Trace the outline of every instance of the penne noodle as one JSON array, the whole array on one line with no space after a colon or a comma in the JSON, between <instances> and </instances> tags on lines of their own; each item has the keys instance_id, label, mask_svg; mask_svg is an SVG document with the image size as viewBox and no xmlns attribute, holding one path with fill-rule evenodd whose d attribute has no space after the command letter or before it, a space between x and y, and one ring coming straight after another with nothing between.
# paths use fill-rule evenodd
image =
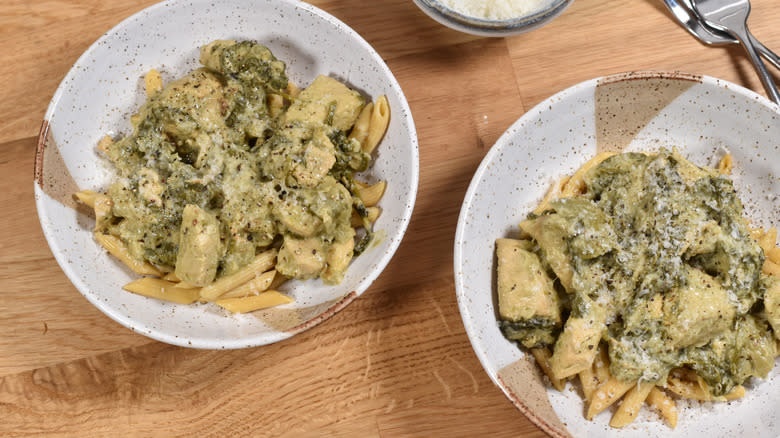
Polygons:
<instances>
[{"instance_id":1,"label":"penne noodle","mask_svg":"<svg viewBox=\"0 0 780 438\"><path fill-rule=\"evenodd\" d=\"M602 412L612 405L630 389L638 383L636 382L626 382L612 377L594 392L593 397L586 414L586 418L590 420L596 415Z\"/></svg>"},{"instance_id":2,"label":"penne noodle","mask_svg":"<svg viewBox=\"0 0 780 438\"><path fill-rule=\"evenodd\" d=\"M780 265L773 262L768 259L765 259L764 264L762 268L762 272L767 275L780 276Z\"/></svg>"},{"instance_id":3,"label":"penne noodle","mask_svg":"<svg viewBox=\"0 0 780 438\"><path fill-rule=\"evenodd\" d=\"M95 198L100 194L91 190L82 190L75 193L74 196L80 201L84 204L91 208L95 209Z\"/></svg>"},{"instance_id":4,"label":"penne noodle","mask_svg":"<svg viewBox=\"0 0 780 438\"><path fill-rule=\"evenodd\" d=\"M545 347L535 348L530 350L542 370L549 379L552 385L557 390L562 392L565 387L565 381L554 377L550 365L549 360L552 355L549 349Z\"/></svg>"},{"instance_id":5,"label":"penne noodle","mask_svg":"<svg viewBox=\"0 0 780 438\"><path fill-rule=\"evenodd\" d=\"M281 95L275 94L268 94L267 98L269 113L272 117L276 118L283 112L284 108L284 99Z\"/></svg>"},{"instance_id":6,"label":"penne noodle","mask_svg":"<svg viewBox=\"0 0 780 438\"><path fill-rule=\"evenodd\" d=\"M220 299L227 298L233 298L244 297L252 295L256 295L268 289L272 283L276 273L275 269L262 274L238 287L227 292L220 297Z\"/></svg>"},{"instance_id":7,"label":"penne noodle","mask_svg":"<svg viewBox=\"0 0 780 438\"><path fill-rule=\"evenodd\" d=\"M672 428L676 428L677 418L677 408L675 402L658 387L656 385L650 392L647 398L647 403L658 410L662 416Z\"/></svg>"},{"instance_id":8,"label":"penne noodle","mask_svg":"<svg viewBox=\"0 0 780 438\"><path fill-rule=\"evenodd\" d=\"M583 390L583 394L586 401L590 402L592 395L595 391L597 387L597 381L592 367L582 370L578 375Z\"/></svg>"},{"instance_id":9,"label":"penne noodle","mask_svg":"<svg viewBox=\"0 0 780 438\"><path fill-rule=\"evenodd\" d=\"M358 195L361 199L366 207L373 207L381 200L386 188L386 181L380 181L375 184L369 186L369 185L356 181L356 190Z\"/></svg>"},{"instance_id":10,"label":"penne noodle","mask_svg":"<svg viewBox=\"0 0 780 438\"><path fill-rule=\"evenodd\" d=\"M761 237L756 240L763 250L766 255L771 249L776 248L777 230L774 226L764 232Z\"/></svg>"},{"instance_id":11,"label":"penne noodle","mask_svg":"<svg viewBox=\"0 0 780 438\"><path fill-rule=\"evenodd\" d=\"M145 277L126 284L123 288L128 291L148 297L183 304L191 304L197 300L200 292L196 289L177 288L175 283L157 278Z\"/></svg>"},{"instance_id":12,"label":"penne noodle","mask_svg":"<svg viewBox=\"0 0 780 438\"><path fill-rule=\"evenodd\" d=\"M357 119L348 138L357 140L361 145L361 147L365 150L364 144L365 144L368 137L371 115L374 105L373 103L367 103L362 110Z\"/></svg>"},{"instance_id":13,"label":"penne noodle","mask_svg":"<svg viewBox=\"0 0 780 438\"><path fill-rule=\"evenodd\" d=\"M732 173L733 163L733 159L732 154L728 153L719 161L718 168L720 175L729 175Z\"/></svg>"},{"instance_id":14,"label":"penne noodle","mask_svg":"<svg viewBox=\"0 0 780 438\"><path fill-rule=\"evenodd\" d=\"M289 278L276 272L276 273L272 281L272 282L268 288L269 289L277 290L279 287L289 280Z\"/></svg>"},{"instance_id":15,"label":"penne noodle","mask_svg":"<svg viewBox=\"0 0 780 438\"><path fill-rule=\"evenodd\" d=\"M179 281L172 287L183 289L200 289L200 287L196 285L191 284L185 281Z\"/></svg>"},{"instance_id":16,"label":"penne noodle","mask_svg":"<svg viewBox=\"0 0 780 438\"><path fill-rule=\"evenodd\" d=\"M96 220L94 229L97 231L102 230L106 224L106 221L113 206L113 203L107 195L102 194L89 190L81 190L73 195L81 202L94 210L95 218Z\"/></svg>"},{"instance_id":17,"label":"penne noodle","mask_svg":"<svg viewBox=\"0 0 780 438\"><path fill-rule=\"evenodd\" d=\"M745 388L741 385L737 385L728 393L723 396L726 400L732 400L744 397L746 392Z\"/></svg>"},{"instance_id":18,"label":"penne noodle","mask_svg":"<svg viewBox=\"0 0 780 438\"><path fill-rule=\"evenodd\" d=\"M593 394L597 389L610 379L611 375L609 371L609 360L605 346L599 346L597 353L590 367L582 371L578 374L582 385L586 401L591 403Z\"/></svg>"},{"instance_id":19,"label":"penne noodle","mask_svg":"<svg viewBox=\"0 0 780 438\"><path fill-rule=\"evenodd\" d=\"M290 81L289 80L286 88L285 91L289 96L293 97L297 97L300 93L300 89L294 82Z\"/></svg>"},{"instance_id":20,"label":"penne noodle","mask_svg":"<svg viewBox=\"0 0 780 438\"><path fill-rule=\"evenodd\" d=\"M780 248L774 247L773 247L766 253L766 257L772 262L776 264L780 264Z\"/></svg>"},{"instance_id":21,"label":"penne noodle","mask_svg":"<svg viewBox=\"0 0 780 438\"><path fill-rule=\"evenodd\" d=\"M277 249L270 249L258 255L254 261L230 275L220 278L213 283L200 289L202 299L206 301L212 301L219 297L223 294L247 282L253 278L272 268L276 261Z\"/></svg>"},{"instance_id":22,"label":"penne noodle","mask_svg":"<svg viewBox=\"0 0 780 438\"><path fill-rule=\"evenodd\" d=\"M111 215L110 214L112 210L113 204L112 200L107 195L97 194L94 199L94 210L96 222L95 223L95 231L101 231L107 227Z\"/></svg>"},{"instance_id":23,"label":"penne noodle","mask_svg":"<svg viewBox=\"0 0 780 438\"><path fill-rule=\"evenodd\" d=\"M381 208L375 206L366 208L367 214L367 218L370 223L374 223L377 219L381 213ZM364 225L362 217L353 209L351 220L351 226L354 228L358 228Z\"/></svg>"},{"instance_id":24,"label":"penne noodle","mask_svg":"<svg viewBox=\"0 0 780 438\"><path fill-rule=\"evenodd\" d=\"M648 396L650 392L656 385L651 383L638 384L629 389L611 420L609 424L613 427L618 428L624 427L631 423L635 419Z\"/></svg>"},{"instance_id":25,"label":"penne noodle","mask_svg":"<svg viewBox=\"0 0 780 438\"><path fill-rule=\"evenodd\" d=\"M94 235L96 240L110 253L121 261L136 273L143 275L151 275L160 276L161 274L159 270L149 263L140 261L132 257L124 243L116 236L96 232Z\"/></svg>"},{"instance_id":26,"label":"penne noodle","mask_svg":"<svg viewBox=\"0 0 780 438\"><path fill-rule=\"evenodd\" d=\"M667 389L671 392L681 397L686 398L703 401L708 401L712 399L708 391L705 390L699 383L681 379L678 377L670 375L667 379L667 383L665 387Z\"/></svg>"},{"instance_id":27,"label":"penne noodle","mask_svg":"<svg viewBox=\"0 0 780 438\"><path fill-rule=\"evenodd\" d=\"M162 278L162 279L173 282L180 282L181 280L175 273L175 271L173 271L166 273Z\"/></svg>"},{"instance_id":28,"label":"penne noodle","mask_svg":"<svg viewBox=\"0 0 780 438\"><path fill-rule=\"evenodd\" d=\"M144 78L146 94L148 97L158 92L162 89L162 79L160 73L156 69L152 69L147 72Z\"/></svg>"},{"instance_id":29,"label":"penne noodle","mask_svg":"<svg viewBox=\"0 0 780 438\"><path fill-rule=\"evenodd\" d=\"M241 298L224 298L216 300L215 304L233 313L246 313L270 307L294 302L291 298L274 290L270 290L259 294Z\"/></svg>"},{"instance_id":30,"label":"penne noodle","mask_svg":"<svg viewBox=\"0 0 780 438\"><path fill-rule=\"evenodd\" d=\"M563 188L570 179L570 176L564 176L555 182L551 188L549 189L544 198L538 206L534 209L533 214L540 214L549 208L549 203L559 198L562 192Z\"/></svg>"},{"instance_id":31,"label":"penne noodle","mask_svg":"<svg viewBox=\"0 0 780 438\"><path fill-rule=\"evenodd\" d=\"M107 153L108 147L112 145L114 142L113 138L107 135L106 135L98 142L97 147L98 150L104 153Z\"/></svg>"},{"instance_id":32,"label":"penne noodle","mask_svg":"<svg viewBox=\"0 0 780 438\"><path fill-rule=\"evenodd\" d=\"M597 380L596 386L598 387L602 385L608 381L611 377L609 369L609 359L607 349L601 346L593 362L594 376Z\"/></svg>"},{"instance_id":33,"label":"penne noodle","mask_svg":"<svg viewBox=\"0 0 780 438\"><path fill-rule=\"evenodd\" d=\"M694 382L683 380L670 376L667 382L667 389L682 397L702 401L726 401L740 398L745 395L745 390L743 386L739 385L735 386L730 392L722 396L713 397L705 383L701 382Z\"/></svg>"},{"instance_id":34,"label":"penne noodle","mask_svg":"<svg viewBox=\"0 0 780 438\"><path fill-rule=\"evenodd\" d=\"M564 186L562 192L561 197L569 197L583 193L584 189L584 176L587 172L589 170L615 154L614 152L602 152L593 157L578 169Z\"/></svg>"},{"instance_id":35,"label":"penne noodle","mask_svg":"<svg viewBox=\"0 0 780 438\"><path fill-rule=\"evenodd\" d=\"M362 142L363 151L370 154L379 143L386 132L389 122L390 112L386 95L382 95L377 98L372 108L367 137L364 144Z\"/></svg>"}]
</instances>

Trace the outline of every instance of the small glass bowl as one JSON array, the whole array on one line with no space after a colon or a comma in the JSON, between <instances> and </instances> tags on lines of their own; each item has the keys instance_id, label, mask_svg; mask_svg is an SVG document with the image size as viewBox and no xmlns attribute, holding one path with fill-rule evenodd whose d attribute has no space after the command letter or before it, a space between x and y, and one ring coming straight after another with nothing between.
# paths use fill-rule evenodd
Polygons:
<instances>
[{"instance_id":1,"label":"small glass bowl","mask_svg":"<svg viewBox=\"0 0 780 438\"><path fill-rule=\"evenodd\" d=\"M414 0L415 4L425 13L438 22L452 29L469 34L490 37L504 37L524 33L539 28L561 14L574 0L552 0L546 8L525 16L502 20L496 20L467 16L448 7L436 0Z\"/></svg>"}]
</instances>

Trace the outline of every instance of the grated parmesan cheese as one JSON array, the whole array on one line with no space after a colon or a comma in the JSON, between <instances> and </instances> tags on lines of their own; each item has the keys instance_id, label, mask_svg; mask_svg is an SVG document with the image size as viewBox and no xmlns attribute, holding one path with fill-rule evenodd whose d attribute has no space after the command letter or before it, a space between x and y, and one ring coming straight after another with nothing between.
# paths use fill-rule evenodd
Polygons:
<instances>
[{"instance_id":1,"label":"grated parmesan cheese","mask_svg":"<svg viewBox=\"0 0 780 438\"><path fill-rule=\"evenodd\" d=\"M538 11L542 10L545 6L549 5L551 0L438 0L444 5L462 14L469 16L494 20L503 20L527 16Z\"/></svg>"}]
</instances>

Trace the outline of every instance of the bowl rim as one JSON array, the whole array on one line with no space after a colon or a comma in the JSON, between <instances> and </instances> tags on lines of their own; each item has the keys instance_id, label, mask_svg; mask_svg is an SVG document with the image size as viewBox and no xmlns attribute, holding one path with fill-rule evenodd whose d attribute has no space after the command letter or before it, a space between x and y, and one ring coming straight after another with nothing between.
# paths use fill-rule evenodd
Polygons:
<instances>
[{"instance_id":1,"label":"bowl rim","mask_svg":"<svg viewBox=\"0 0 780 438\"><path fill-rule=\"evenodd\" d=\"M517 397L505 382L501 379L490 360L485 350L481 348L479 333L474 325L469 306L469 299L465 292L464 263L464 251L463 247L468 215L483 176L511 138L521 127L530 123L547 110L552 103L560 101L562 96L570 96L579 91L594 89L596 85L646 79L661 79L673 81L687 81L696 82L706 86L726 89L750 99L780 115L780 106L757 92L729 81L702 74L695 74L681 71L661 70L638 70L605 75L586 80L565 88L544 99L522 115L505 130L482 159L470 182L459 213L454 243L453 260L453 268L456 297L462 322L473 351L483 368L495 385L499 387L512 404L532 422L550 436L557 438L565 438L571 436L537 415Z\"/></svg>"},{"instance_id":2,"label":"bowl rim","mask_svg":"<svg viewBox=\"0 0 780 438\"><path fill-rule=\"evenodd\" d=\"M166 0L146 7L122 20L94 41L77 59L60 82L49 103L42 122L36 145L33 179L35 203L39 222L48 245L58 264L73 285L86 299L103 313L126 328L155 340L178 346L201 349L234 349L255 347L279 342L318 325L333 316L365 292L384 270L396 252L404 238L414 210L419 183L419 144L413 116L404 92L391 70L379 53L356 31L335 16L317 7L299 0L266 0L266 3L285 4L305 11L335 27L347 37L362 46L377 63L388 82L389 89L398 95L401 106L394 113L405 114L404 120L408 126L409 153L411 157L411 167L409 171L408 203L404 206L398 225L397 238L390 239L390 244L371 270L359 281L356 288L343 296L313 318L284 331L275 331L244 338L203 339L173 335L149 326L125 315L98 298L84 282L73 269L52 234L44 224L45 200L47 196L43 191L43 158L46 147L50 121L57 110L59 102L78 67L88 61L95 49L114 34L137 20L142 20L145 15L156 13L160 9L187 2L189 0ZM230 0L195 0L213 3L226 2Z\"/></svg>"},{"instance_id":3,"label":"bowl rim","mask_svg":"<svg viewBox=\"0 0 780 438\"><path fill-rule=\"evenodd\" d=\"M539 28L562 13L575 0L551 0L548 7L525 16L495 20L467 15L442 4L439 0L414 0L415 4L428 15L440 23L455 30L475 35L499 37L527 32Z\"/></svg>"}]
</instances>

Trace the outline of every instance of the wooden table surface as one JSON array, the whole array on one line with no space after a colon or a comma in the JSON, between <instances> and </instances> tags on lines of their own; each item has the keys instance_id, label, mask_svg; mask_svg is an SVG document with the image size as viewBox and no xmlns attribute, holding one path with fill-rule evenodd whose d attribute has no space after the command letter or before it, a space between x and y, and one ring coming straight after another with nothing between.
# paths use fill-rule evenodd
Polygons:
<instances>
[{"instance_id":1,"label":"wooden table surface","mask_svg":"<svg viewBox=\"0 0 780 438\"><path fill-rule=\"evenodd\" d=\"M120 21L156 1L152 0L2 0L0 11L0 206L0 436L351 436L503 436L544 437L544 433L524 417L491 382L472 350L460 318L455 295L452 264L454 234L460 206L472 174L492 144L513 121L545 98L576 83L602 75L633 70L680 70L722 78L763 93L758 79L738 46L711 48L697 42L674 22L660 0L577 0L562 15L543 28L516 37L490 39L461 34L438 25L407 0L324 0L312 2L357 30L383 57L407 94L418 130L421 160L420 184L415 211L404 241L386 270L364 295L328 321L286 341L263 347L234 351L202 351L171 346L154 341L122 327L93 307L71 284L54 260L39 226L33 198L33 167L35 144L43 114L59 82L84 49ZM780 10L773 0L754 0L750 23L753 33L767 45L780 51Z\"/></svg>"}]
</instances>

